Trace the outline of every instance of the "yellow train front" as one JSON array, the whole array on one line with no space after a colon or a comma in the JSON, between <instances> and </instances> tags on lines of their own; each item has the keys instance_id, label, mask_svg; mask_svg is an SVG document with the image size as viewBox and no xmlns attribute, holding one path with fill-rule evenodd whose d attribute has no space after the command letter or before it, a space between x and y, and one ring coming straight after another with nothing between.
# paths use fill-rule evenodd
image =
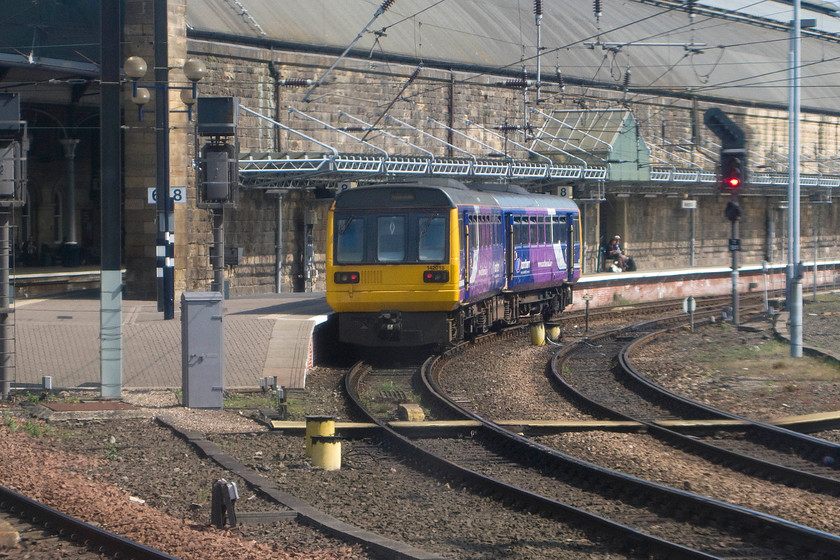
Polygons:
<instances>
[{"instance_id":1,"label":"yellow train front","mask_svg":"<svg viewBox=\"0 0 840 560\"><path fill-rule=\"evenodd\" d=\"M459 280L460 254L456 205L443 190L416 185L382 187L361 187L339 193L330 211L326 260L327 302L339 316L339 337L343 342L365 346L417 346L450 340L445 316L458 307L460 298Z\"/></svg>"},{"instance_id":2,"label":"yellow train front","mask_svg":"<svg viewBox=\"0 0 840 560\"><path fill-rule=\"evenodd\" d=\"M473 189L449 180L444 185L396 184L354 188L339 193L330 210L326 261L327 302L339 317L339 340L352 345L378 347L446 346L497 327L540 316L548 318L572 302L572 285L580 275L579 209L570 199L503 189L496 185L473 185Z\"/></svg>"}]
</instances>

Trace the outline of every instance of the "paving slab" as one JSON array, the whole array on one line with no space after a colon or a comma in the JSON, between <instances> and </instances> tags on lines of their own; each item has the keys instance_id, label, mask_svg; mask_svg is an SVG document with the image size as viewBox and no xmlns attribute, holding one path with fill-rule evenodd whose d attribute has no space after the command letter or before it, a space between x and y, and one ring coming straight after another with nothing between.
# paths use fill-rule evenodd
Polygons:
<instances>
[{"instance_id":1,"label":"paving slab","mask_svg":"<svg viewBox=\"0 0 840 560\"><path fill-rule=\"evenodd\" d=\"M258 388L261 376L283 374L285 386L291 388L304 383L306 369L312 366L312 338L316 327L331 313L323 292L273 294L228 299L223 301L224 347L224 383L226 388ZM17 300L15 304L15 354L12 387L41 386L44 377L50 376L53 388L97 388L101 378L99 292L68 297ZM178 307L174 319L164 320L154 301L124 300L122 306L122 383L124 388L178 388L182 385L181 313Z\"/></svg>"}]
</instances>

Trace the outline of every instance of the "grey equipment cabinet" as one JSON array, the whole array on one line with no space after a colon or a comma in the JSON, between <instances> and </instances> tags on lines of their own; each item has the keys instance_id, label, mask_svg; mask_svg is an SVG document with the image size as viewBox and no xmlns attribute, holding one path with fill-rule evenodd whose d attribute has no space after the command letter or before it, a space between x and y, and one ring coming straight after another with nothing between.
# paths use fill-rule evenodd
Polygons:
<instances>
[{"instance_id":1,"label":"grey equipment cabinet","mask_svg":"<svg viewBox=\"0 0 840 560\"><path fill-rule=\"evenodd\" d=\"M223 302L222 294L218 292L184 292L181 298L182 348L182 389L184 406L192 408L222 409L224 398L224 363Z\"/></svg>"}]
</instances>

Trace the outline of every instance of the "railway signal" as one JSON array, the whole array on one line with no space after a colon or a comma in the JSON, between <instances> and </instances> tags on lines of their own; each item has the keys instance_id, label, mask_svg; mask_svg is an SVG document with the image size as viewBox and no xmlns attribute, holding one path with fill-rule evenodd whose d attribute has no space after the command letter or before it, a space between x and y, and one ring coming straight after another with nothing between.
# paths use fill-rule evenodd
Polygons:
<instances>
[{"instance_id":1,"label":"railway signal","mask_svg":"<svg viewBox=\"0 0 840 560\"><path fill-rule=\"evenodd\" d=\"M720 159L721 163L720 181L721 191L724 194L738 195L743 185L745 173L744 156L743 150L722 150Z\"/></svg>"},{"instance_id":2,"label":"railway signal","mask_svg":"<svg viewBox=\"0 0 840 560\"><path fill-rule=\"evenodd\" d=\"M738 252L740 248L739 223L741 216L741 210L738 203L738 195L745 179L745 163L746 139L743 130L724 113L719 108L709 108L704 115L704 122L721 141L720 164L720 186L722 194L730 194L730 199L724 213L731 223L730 249L732 261L732 277L733 323L738 326L739 318L738 281L739 277L738 264Z\"/></svg>"}]
</instances>

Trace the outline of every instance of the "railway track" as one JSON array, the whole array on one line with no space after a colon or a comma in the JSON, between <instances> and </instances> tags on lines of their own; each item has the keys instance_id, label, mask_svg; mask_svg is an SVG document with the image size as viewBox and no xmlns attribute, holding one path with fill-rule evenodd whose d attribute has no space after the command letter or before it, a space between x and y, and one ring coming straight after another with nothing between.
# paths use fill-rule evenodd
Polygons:
<instances>
[{"instance_id":1,"label":"railway track","mask_svg":"<svg viewBox=\"0 0 840 560\"><path fill-rule=\"evenodd\" d=\"M635 303L627 305L619 305L595 308L588 311L589 319L594 322L609 322L614 324L615 321L636 321L644 317L659 317L678 314L682 313L683 299L670 299L668 300ZM699 296L695 298L698 311L702 313L702 309L718 310L731 304L732 296ZM739 294L740 305L747 309L764 308L763 294L753 293ZM556 324L562 325L576 323L587 316L587 311L570 311L562 314ZM776 290L768 292L768 302L784 296L783 291Z\"/></svg>"},{"instance_id":2,"label":"railway track","mask_svg":"<svg viewBox=\"0 0 840 560\"><path fill-rule=\"evenodd\" d=\"M59 539L72 546L64 546L60 543L53 543L49 546L41 546L49 549L51 554L59 554L55 550L60 550L61 558L75 558L82 560L105 557L123 560L177 560L176 558L86 523L26 497L5 487L0 487L0 510L12 518L17 518L16 524L26 532L35 531L39 527L48 533L46 537L42 532L38 539ZM37 558L40 553L34 552L33 558Z\"/></svg>"},{"instance_id":3,"label":"railway track","mask_svg":"<svg viewBox=\"0 0 840 560\"><path fill-rule=\"evenodd\" d=\"M833 495L840 495L840 470L825 463L836 464L840 451L840 445L776 426L738 416L686 398L649 381L632 366L631 354L639 345L649 342L664 331L661 324L651 323L646 328L608 332L566 347L557 354L552 362L552 376L563 391L586 410L602 418L634 421L646 425L650 434L669 444L702 456L712 461L749 474ZM704 432L681 433L663 425L663 420L696 420L732 421L717 430L712 423L707 424ZM612 359L614 368L603 365Z\"/></svg>"},{"instance_id":4,"label":"railway track","mask_svg":"<svg viewBox=\"0 0 840 560\"><path fill-rule=\"evenodd\" d=\"M620 549L647 558L802 558L808 555L815 558L830 558L840 544L840 538L742 508L637 479L572 458L503 429L455 403L440 391L434 377L438 359L431 359L423 366L423 378L429 391L443 401L451 416L468 417L481 423L472 438L454 440L430 439L413 441L393 430L373 413L368 413L370 420L379 424L389 443L419 463L477 491L488 493L509 506L538 512L545 518L572 521L594 535L608 536L607 541ZM377 374L370 366L359 364L347 376L347 391L353 401L365 408L359 393L366 376Z\"/></svg>"}]
</instances>

